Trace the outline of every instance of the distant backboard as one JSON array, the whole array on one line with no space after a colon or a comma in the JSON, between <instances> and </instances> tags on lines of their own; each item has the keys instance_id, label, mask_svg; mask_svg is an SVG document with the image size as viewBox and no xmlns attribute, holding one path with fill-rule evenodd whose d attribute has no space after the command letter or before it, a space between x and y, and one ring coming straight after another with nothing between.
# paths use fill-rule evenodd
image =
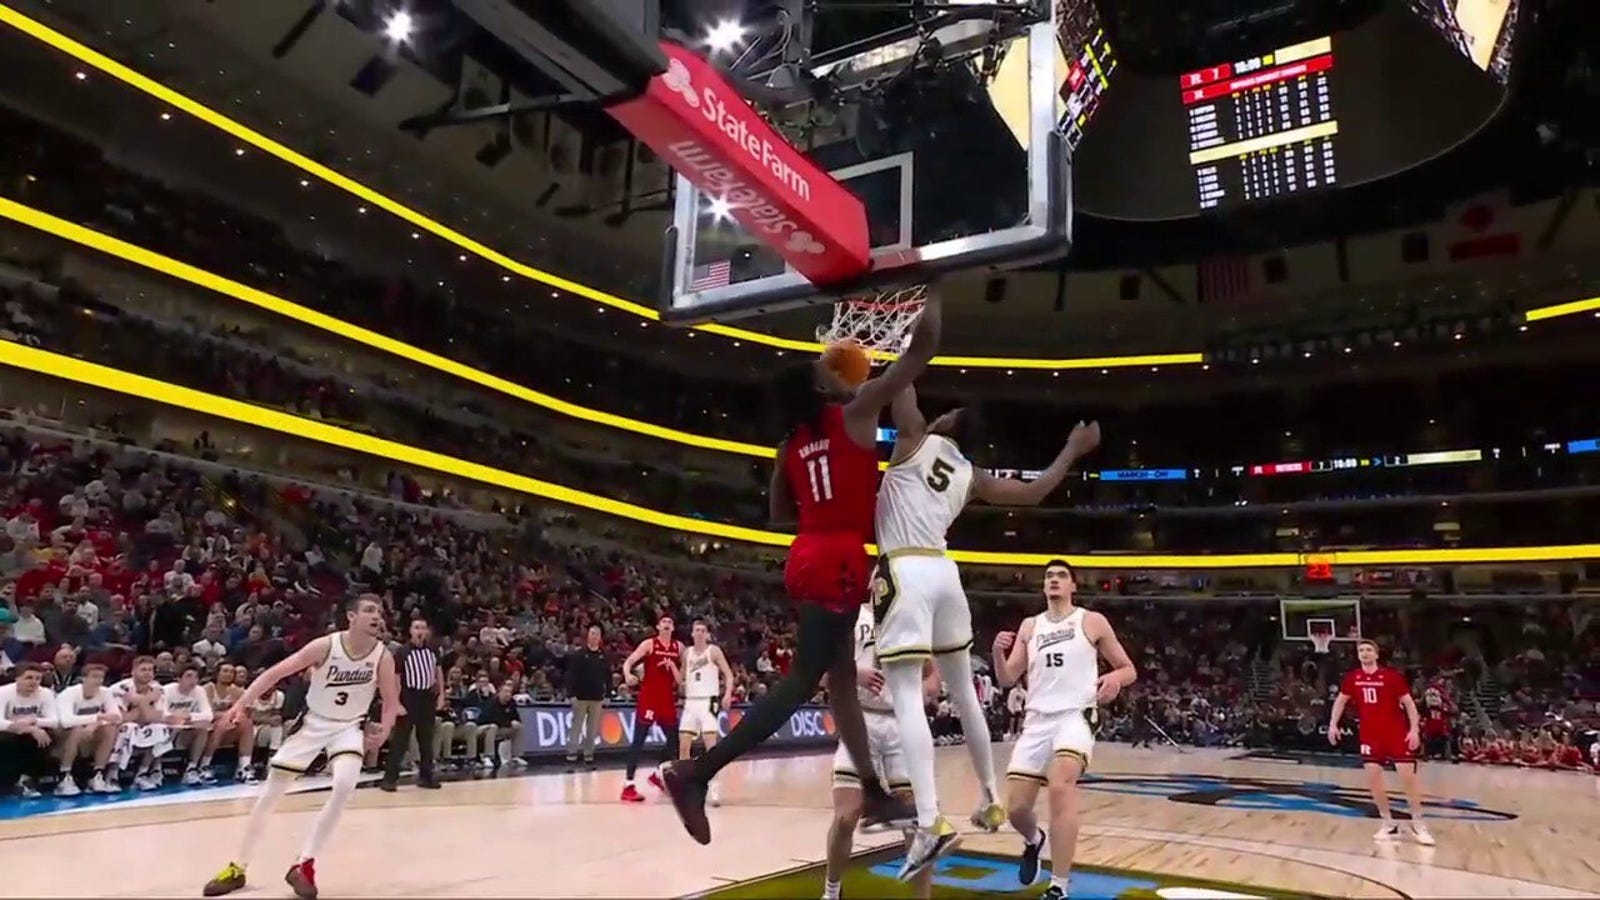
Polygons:
<instances>
[{"instance_id":1,"label":"distant backboard","mask_svg":"<svg viewBox=\"0 0 1600 900\"><path fill-rule=\"evenodd\" d=\"M1070 150L1093 111L1114 62L1089 0L1058 0L1052 16L1003 41L994 40L991 23L980 18L961 21L935 31L938 60L929 59L929 43L915 35L849 56L833 56L811 66L810 74L834 84L871 85L864 98L812 116L804 144L789 130L799 149L865 206L872 263L868 274L836 283L815 284L791 266L792 249L754 236L732 218L727 200L677 177L673 226L667 238L663 314L669 321L688 322L735 318L858 295L879 288L925 282L959 270L1011 268L1065 255L1071 238Z\"/></svg>"},{"instance_id":2,"label":"distant backboard","mask_svg":"<svg viewBox=\"0 0 1600 900\"><path fill-rule=\"evenodd\" d=\"M1362 636L1361 625L1360 600L1351 598L1302 599L1280 598L1280 619L1282 626L1282 638L1286 641L1310 642L1312 634L1331 634L1334 643L1358 641Z\"/></svg>"}]
</instances>

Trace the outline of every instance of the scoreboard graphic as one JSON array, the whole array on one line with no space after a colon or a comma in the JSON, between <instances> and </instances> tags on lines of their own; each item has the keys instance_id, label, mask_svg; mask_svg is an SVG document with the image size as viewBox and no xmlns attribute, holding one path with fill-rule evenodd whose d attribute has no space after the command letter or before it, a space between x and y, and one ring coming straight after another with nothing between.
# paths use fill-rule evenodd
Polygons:
<instances>
[{"instance_id":1,"label":"scoreboard graphic","mask_svg":"<svg viewBox=\"0 0 1600 900\"><path fill-rule=\"evenodd\" d=\"M1199 210L1204 211L1271 200L1338 185L1337 138L1339 131L1333 100L1334 49L1331 37L1321 37L1248 59L1212 66L1184 74L1179 80L1189 133L1189 160L1194 172Z\"/></svg>"}]
</instances>

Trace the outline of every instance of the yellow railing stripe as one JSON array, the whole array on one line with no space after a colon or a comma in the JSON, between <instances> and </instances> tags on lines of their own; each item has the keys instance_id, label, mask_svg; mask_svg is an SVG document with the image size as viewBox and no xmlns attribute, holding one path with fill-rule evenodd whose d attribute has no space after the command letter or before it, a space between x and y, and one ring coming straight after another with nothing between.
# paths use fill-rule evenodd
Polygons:
<instances>
[{"instance_id":1,"label":"yellow railing stripe","mask_svg":"<svg viewBox=\"0 0 1600 900\"><path fill-rule=\"evenodd\" d=\"M672 514L361 433L265 407L223 397L7 341L0 341L0 363L14 368L151 401L441 473L667 529L771 546L786 546L794 535ZM1088 569L1139 569L1162 568L1207 569L1303 566L1308 556L1294 553L1214 554L1054 554L955 550L949 555L958 562L984 565L1039 566L1056 557ZM1543 562L1600 558L1600 544L1470 549L1342 551L1314 555L1333 565L1412 565L1490 562Z\"/></svg>"}]
</instances>

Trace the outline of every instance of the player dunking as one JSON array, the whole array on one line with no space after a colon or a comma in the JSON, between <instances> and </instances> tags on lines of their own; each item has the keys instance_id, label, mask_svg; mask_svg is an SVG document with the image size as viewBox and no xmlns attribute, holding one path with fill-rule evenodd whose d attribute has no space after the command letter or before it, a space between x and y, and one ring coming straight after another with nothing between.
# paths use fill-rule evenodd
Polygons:
<instances>
[{"instance_id":1,"label":"player dunking","mask_svg":"<svg viewBox=\"0 0 1600 900\"><path fill-rule=\"evenodd\" d=\"M862 604L855 629L854 653L859 699L867 725L875 773L897 796L910 797L911 786L892 705L884 695L884 678L876 656L875 623L871 605ZM834 814L828 834L823 900L839 900L842 875L851 858L854 834L861 817L861 781L846 747L840 742L832 759ZM930 700L938 696L940 675L930 661L924 668L923 696ZM924 898L930 897L933 869L926 866L915 878L918 895Z\"/></svg>"},{"instance_id":2,"label":"player dunking","mask_svg":"<svg viewBox=\"0 0 1600 900\"><path fill-rule=\"evenodd\" d=\"M1043 589L1047 610L1024 620L1016 633L998 633L993 646L997 682L1010 686L1026 673L1028 687L1024 727L1014 746L1007 774L1009 820L1025 841L1017 875L1022 885L1031 885L1039 874L1039 859L1046 835L1038 826L1034 808L1040 786L1048 787L1052 879L1044 900L1064 899L1078 834L1077 783L1092 759L1098 707L1111 701L1138 677L1135 668L1105 615L1074 606L1076 583L1071 565L1056 559L1045 566ZM1101 675L1097 660L1104 659L1112 669Z\"/></svg>"},{"instance_id":3,"label":"player dunking","mask_svg":"<svg viewBox=\"0 0 1600 900\"><path fill-rule=\"evenodd\" d=\"M1435 843L1424 821L1416 754L1419 744L1419 713L1405 678L1399 671L1379 664L1379 648L1373 640L1360 640L1357 645L1358 667L1345 675L1332 708L1328 734L1330 744L1337 745L1341 737L1340 721L1347 704L1354 698L1357 704L1360 752L1367 776L1369 792L1382 820L1381 826L1374 838L1380 840L1394 839L1400 833L1392 818L1382 766L1391 764L1400 775L1409 806L1414 841L1432 847Z\"/></svg>"},{"instance_id":4,"label":"player dunking","mask_svg":"<svg viewBox=\"0 0 1600 900\"><path fill-rule=\"evenodd\" d=\"M912 818L910 806L890 795L874 772L866 727L857 696L851 642L860 604L867 599L871 565L863 544L871 542L878 476L876 446L878 420L883 409L924 370L936 352L941 332L941 302L936 290L930 294L905 351L880 375L852 389L820 359L786 371L775 382L777 408L787 435L778 448L769 493L769 512L775 524L797 519L798 533L785 564L785 586L797 609L799 633L791 670L718 744L696 759L668 765L664 778L678 815L695 841L709 843L710 829L705 813L708 785L720 770L769 737L796 712L826 674L836 727L863 782L862 820L868 824L908 824Z\"/></svg>"},{"instance_id":5,"label":"player dunking","mask_svg":"<svg viewBox=\"0 0 1600 900\"><path fill-rule=\"evenodd\" d=\"M675 623L671 616L664 615L658 621L655 635L640 643L624 662L623 671L626 685L638 688L633 735L626 764L625 783L620 799L625 802L643 802L644 798L637 788L635 776L651 726L659 725L666 738L660 754L662 762L672 759L675 749L673 736L678 727L677 687L679 683L683 645L674 638ZM663 788L659 775L653 770L648 779L658 790ZM642 667L642 679L635 671Z\"/></svg>"},{"instance_id":6,"label":"player dunking","mask_svg":"<svg viewBox=\"0 0 1600 900\"><path fill-rule=\"evenodd\" d=\"M679 676L684 689L684 706L679 728L678 759L688 759L693 741L698 735L707 750L715 746L720 735L719 713L730 704L734 681L732 671L721 648L709 642L709 625L703 620L697 618L691 627L692 643L685 650ZM715 807L719 802L714 783L708 791L708 802Z\"/></svg>"},{"instance_id":7,"label":"player dunking","mask_svg":"<svg viewBox=\"0 0 1600 900\"><path fill-rule=\"evenodd\" d=\"M269 775L248 820L239 853L202 890L207 898L232 893L246 886L246 870L270 814L297 775L306 772L319 754L326 752L333 783L332 792L313 825L296 863L286 873L285 880L301 900L314 900L318 896L313 859L333 829L357 785L364 756L388 738L400 709L398 680L393 659L379 636L383 633L382 604L374 594L363 594L344 603L348 629L313 640L257 677L221 719L220 728L235 729L262 697L270 694L283 679L309 668L310 678L304 712L269 764ZM376 693L382 696L381 718L376 727L364 728L363 723Z\"/></svg>"},{"instance_id":8,"label":"player dunking","mask_svg":"<svg viewBox=\"0 0 1600 900\"><path fill-rule=\"evenodd\" d=\"M908 386L892 403L897 436L893 455L880 487L876 507L876 526L880 555L873 585L877 659L881 662L905 754L917 810L917 828L899 877L907 880L951 849L958 839L955 829L939 814L933 742L921 690L923 663L932 656L960 719L967 747L983 794L971 823L993 833L1006 821L997 796L990 731L976 691L971 660L972 630L971 613L956 564L946 556L946 533L971 498L1007 506L1037 505L1060 483L1075 462L1099 444L1099 425L1078 423L1053 463L1033 482L997 477L974 467L962 448L980 446L981 417L975 408L956 408L928 424L919 411L914 390Z\"/></svg>"}]
</instances>

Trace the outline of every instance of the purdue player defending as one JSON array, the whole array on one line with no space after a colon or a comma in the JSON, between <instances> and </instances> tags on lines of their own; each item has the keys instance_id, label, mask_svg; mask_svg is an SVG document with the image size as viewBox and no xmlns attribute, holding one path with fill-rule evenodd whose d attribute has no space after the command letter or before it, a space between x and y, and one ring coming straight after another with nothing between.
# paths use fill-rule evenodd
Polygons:
<instances>
[{"instance_id":1,"label":"purdue player defending","mask_svg":"<svg viewBox=\"0 0 1600 900\"><path fill-rule=\"evenodd\" d=\"M877 649L904 748L917 809L917 829L899 877L908 879L955 846L958 834L939 812L931 733L921 693L923 662L932 656L957 711L982 793L980 807L971 817L972 824L994 833L1006 820L998 801L990 731L976 691L971 660L972 631L971 614L956 565L946 555L946 532L971 498L1007 507L1037 505L1060 483L1076 461L1099 445L1099 425L1078 423L1053 463L1033 482L996 477L974 467L961 448L979 445L981 420L976 409L956 408L928 424L918 409L915 391L908 386L893 402L892 413L897 432L895 450L880 487L875 511L880 556L873 587Z\"/></svg>"},{"instance_id":2,"label":"purdue player defending","mask_svg":"<svg viewBox=\"0 0 1600 900\"><path fill-rule=\"evenodd\" d=\"M868 737L855 689L856 670L851 654L851 637L861 603L867 601L871 564L864 545L873 540L873 511L877 482L877 426L882 410L923 371L936 352L942 328L941 300L936 290L930 292L906 349L883 373L853 388L820 359L789 369L775 381L775 397L785 437L778 447L769 490L769 515L775 525L796 521L798 533L785 562L785 587L796 606L799 632L790 672L718 744L699 757L667 766L663 777L680 819L697 843L710 843L710 830L705 811L709 783L720 770L776 732L813 693L825 674L830 684L829 699L840 736L863 779L863 819L868 825L909 823L911 810L890 795L873 772Z\"/></svg>"},{"instance_id":3,"label":"purdue player defending","mask_svg":"<svg viewBox=\"0 0 1600 900\"><path fill-rule=\"evenodd\" d=\"M875 623L871 606L862 604L855 631L855 660L859 701L866 721L875 773L895 796L909 797L911 789L892 704L883 694L884 678L876 656ZM834 815L828 834L823 900L839 900L842 875L851 860L854 834L861 817L861 779L854 766L847 748L840 742L832 762ZM928 700L937 697L940 685L938 673L931 661L924 664L924 695ZM933 867L925 867L915 878L918 895L924 898L930 897Z\"/></svg>"},{"instance_id":4,"label":"purdue player defending","mask_svg":"<svg viewBox=\"0 0 1600 900\"><path fill-rule=\"evenodd\" d=\"M262 697L270 694L285 677L310 669L310 685L305 698L305 712L269 762L269 775L248 820L239 854L203 887L203 896L214 897L238 891L246 885L246 871L266 821L295 778L309 769L319 754L326 752L334 786L297 859L284 878L301 900L316 900L314 860L356 788L365 754L387 740L399 712L399 687L394 661L381 638L383 631L382 604L374 594L363 594L344 603L348 629L317 638L258 676L218 723L226 729L235 729ZM363 728L363 722L376 694L382 695L381 719L376 727Z\"/></svg>"},{"instance_id":5,"label":"purdue player defending","mask_svg":"<svg viewBox=\"0 0 1600 900\"><path fill-rule=\"evenodd\" d=\"M1330 744L1337 746L1342 735L1340 724L1346 706L1354 698L1357 704L1360 752L1372 800L1381 817L1381 825L1373 839L1388 840L1399 836L1399 829L1392 818L1383 771L1384 764L1392 765L1401 778L1409 805L1413 839L1426 847L1436 843L1424 821L1416 754L1419 744L1420 715L1405 677L1395 669L1379 665L1379 651L1376 642L1364 639L1357 643L1358 667L1345 674L1332 708L1328 736Z\"/></svg>"},{"instance_id":6,"label":"purdue player defending","mask_svg":"<svg viewBox=\"0 0 1600 900\"><path fill-rule=\"evenodd\" d=\"M705 620L697 619L692 626L692 643L684 652L680 674L684 691L684 704L679 726L678 759L688 759L693 740L698 736L707 751L715 746L720 735L719 713L730 705L734 682L733 673L720 647L709 643L709 628ZM708 792L708 802L714 806L719 804L714 783Z\"/></svg>"},{"instance_id":7,"label":"purdue player defending","mask_svg":"<svg viewBox=\"0 0 1600 900\"><path fill-rule=\"evenodd\" d=\"M1043 900L1064 899L1078 834L1077 783L1092 759L1098 706L1108 703L1137 679L1136 669L1104 615L1074 606L1075 578L1071 565L1056 559L1045 566L1043 593L1048 605L1043 613L1025 619L1016 633L1000 632L993 643L996 678L1001 685L1012 685L1026 673L1028 687L1023 731L1015 742L1007 773L1009 821L1026 842L1017 874L1022 885L1032 884L1038 876L1040 853L1045 839L1033 811L1040 785L1048 787L1052 878ZM1112 670L1099 674L1098 659L1104 659Z\"/></svg>"},{"instance_id":8,"label":"purdue player defending","mask_svg":"<svg viewBox=\"0 0 1600 900\"><path fill-rule=\"evenodd\" d=\"M663 615L658 621L656 635L641 642L623 664L624 683L631 688L637 687L634 729L626 764L625 783L620 798L623 802L640 803L645 799L636 786L635 777L644 746L652 726L661 726L665 740L662 749L662 762L671 759L674 749L672 736L678 725L677 687L680 682L683 645L674 638L675 623L671 616ZM653 770L648 779L658 790L663 788L659 775ZM642 669L642 677L635 671Z\"/></svg>"}]
</instances>

